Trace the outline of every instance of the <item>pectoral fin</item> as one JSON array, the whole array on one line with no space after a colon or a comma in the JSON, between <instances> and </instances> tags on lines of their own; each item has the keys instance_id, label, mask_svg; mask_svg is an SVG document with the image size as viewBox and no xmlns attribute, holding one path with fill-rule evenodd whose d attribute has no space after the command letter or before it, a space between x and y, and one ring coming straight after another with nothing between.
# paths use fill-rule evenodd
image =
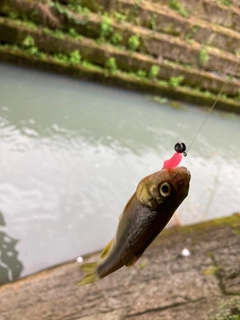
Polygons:
<instances>
[{"instance_id":1,"label":"pectoral fin","mask_svg":"<svg viewBox=\"0 0 240 320\"><path fill-rule=\"evenodd\" d=\"M140 256L135 257L128 261L125 265L127 268L134 266L138 260L140 258L142 254L138 255Z\"/></svg>"}]
</instances>

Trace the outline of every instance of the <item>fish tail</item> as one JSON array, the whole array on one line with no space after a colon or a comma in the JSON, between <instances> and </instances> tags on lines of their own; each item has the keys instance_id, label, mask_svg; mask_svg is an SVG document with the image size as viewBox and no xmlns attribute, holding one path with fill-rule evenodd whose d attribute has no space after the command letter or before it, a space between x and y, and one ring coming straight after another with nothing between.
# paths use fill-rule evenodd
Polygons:
<instances>
[{"instance_id":1,"label":"fish tail","mask_svg":"<svg viewBox=\"0 0 240 320\"><path fill-rule=\"evenodd\" d=\"M99 278L96 271L97 267L97 262L92 262L94 263L87 263L80 266L81 270L85 273L85 277L82 278L77 284L77 285L82 286L99 280Z\"/></svg>"}]
</instances>

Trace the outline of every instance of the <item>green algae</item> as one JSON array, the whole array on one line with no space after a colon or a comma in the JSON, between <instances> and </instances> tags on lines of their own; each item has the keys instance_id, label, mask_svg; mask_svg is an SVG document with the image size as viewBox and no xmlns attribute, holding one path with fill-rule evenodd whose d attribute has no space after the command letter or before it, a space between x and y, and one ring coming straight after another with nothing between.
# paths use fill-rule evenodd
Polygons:
<instances>
[{"instance_id":1,"label":"green algae","mask_svg":"<svg viewBox=\"0 0 240 320\"><path fill-rule=\"evenodd\" d=\"M160 242L162 238L167 238L171 235L180 233L185 234L193 234L197 232L207 231L205 230L212 229L221 228L225 226L229 226L231 228L236 232L239 233L240 227L240 213L235 213L233 215L221 218L217 218L213 220L206 221L199 223L191 225L183 226L179 226L168 229L163 230L159 238Z\"/></svg>"},{"instance_id":2,"label":"green algae","mask_svg":"<svg viewBox=\"0 0 240 320\"><path fill-rule=\"evenodd\" d=\"M220 267L214 266L210 266L210 267L204 270L204 273L206 276L211 275L217 275Z\"/></svg>"},{"instance_id":3,"label":"green algae","mask_svg":"<svg viewBox=\"0 0 240 320\"><path fill-rule=\"evenodd\" d=\"M228 301L221 304L217 313L212 319L215 320L240 320L240 307L239 300L235 297L234 297Z\"/></svg>"}]
</instances>

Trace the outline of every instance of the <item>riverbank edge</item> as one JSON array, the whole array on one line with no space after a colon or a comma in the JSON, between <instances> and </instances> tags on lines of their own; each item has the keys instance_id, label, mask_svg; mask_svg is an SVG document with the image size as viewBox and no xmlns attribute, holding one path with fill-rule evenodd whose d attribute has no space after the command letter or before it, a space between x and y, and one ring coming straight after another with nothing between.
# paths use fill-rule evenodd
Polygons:
<instances>
[{"instance_id":1,"label":"riverbank edge","mask_svg":"<svg viewBox=\"0 0 240 320\"><path fill-rule=\"evenodd\" d=\"M153 95L153 101L156 97L156 103L158 100L158 96L160 96L160 105L161 103L161 97L167 97L174 100L187 102L188 103L194 103L201 106L211 106L217 100L217 95L211 94L206 94L198 90L190 89L184 86L172 87L165 84L161 84L144 79L141 79L130 74L122 72L116 73L112 73L104 69L89 63L86 67L80 65L76 66L64 62L56 61L50 55L46 58L42 59L39 57L29 56L27 52L19 48L14 48L13 46L1 47L0 45L0 61L9 63L13 63L23 67L25 66L44 71L51 72L72 77L77 79L88 80L105 84L115 87L119 87L130 90ZM228 99L224 100L219 98L217 102L217 109L240 114L240 104L232 99Z\"/></svg>"},{"instance_id":2,"label":"riverbank edge","mask_svg":"<svg viewBox=\"0 0 240 320\"><path fill-rule=\"evenodd\" d=\"M201 269L203 263L203 277L207 277L204 282L211 280L211 288L215 284L219 291L214 293L216 302L211 302L211 307L205 303L206 309L200 310L199 305L205 299L211 299L207 296L198 298L191 306L203 315L197 319L231 320L235 318L221 316L231 311L240 316L240 279L239 254L233 250L239 250L235 243L240 243L240 212L230 216L187 226L176 227L165 230L160 234L134 268L126 269L131 276L131 281L136 272L139 273L136 285L140 285L152 278L156 277L150 267L149 263L154 264L156 259L156 252L164 252L166 256L168 251L174 250L174 246L178 246L180 241L183 247L187 241L190 251L194 254L195 249L200 250L198 255L187 264L187 270L184 266L184 282L194 271L197 263L201 264L196 268ZM80 277L77 261L71 261L57 266L52 267L9 284L1 285L0 290L0 311L3 319L22 319L17 313L31 315L30 319L48 319L41 307L41 302L45 300L44 296L48 295L52 291L51 298L46 298L45 306L54 319L111 319L139 319L148 319L157 312L146 305L145 309L141 306L137 313L135 306L131 312L127 307L125 316L119 316L118 312L120 307L112 307L100 312L97 307L93 316L91 309L87 310L79 308L79 301L70 308L77 308L78 317L64 317L64 313L71 314L72 310L67 310L59 304L60 295L64 299L72 294L71 303L76 294L83 295L91 300L97 290L109 292L116 290L116 283L120 284L124 281L119 271L97 283L86 287L82 290L74 285ZM202 243L204 248L207 244L208 259L213 262L208 266L205 257L203 261L200 257ZM184 309L187 302L173 302L167 308L169 314L183 304ZM83 256L84 261L91 261L99 257L100 251ZM188 260L177 260L179 279L181 279L181 264ZM233 245L224 251L224 257L221 252L229 239ZM151 291L157 290L158 280L151 282ZM167 260L161 265L157 262L160 271L167 264ZM141 279L141 272L147 272L147 277ZM30 295L30 291L36 301L34 307ZM53 315L54 304L59 315ZM176 293L171 292L169 299L173 298ZM219 266L218 257L222 258L222 262ZM213 250L213 243L217 243L217 247ZM165 308L160 308L159 312L165 312ZM100 300L99 295L93 306ZM67 283L61 283L66 278ZM128 284L126 289L131 291ZM12 306L9 310L6 305ZM176 264L173 260L172 267ZM181 320L189 319L180 317ZM180 280L179 286L183 285ZM191 287L186 289L192 291ZM85 312L90 313L88 317ZM166 319L172 319L166 316Z\"/></svg>"},{"instance_id":3,"label":"riverbank edge","mask_svg":"<svg viewBox=\"0 0 240 320\"><path fill-rule=\"evenodd\" d=\"M100 82L106 84L166 97L195 104L210 106L218 99L216 108L232 112L240 113L240 106L238 78L225 80L225 76L215 75L207 70L222 64L229 64L230 72L238 74L236 62L238 58L231 53L211 48L205 54L206 61L198 68L200 56L204 53L203 48L196 42L184 41L170 35L159 34L154 31L135 25L130 26L129 22L117 23L113 18L107 18L102 14L98 13L78 14L71 12L64 6L53 4L49 5L52 21L41 16L41 10L37 14L38 6L35 10L39 25L33 24L37 21L30 10L35 1L21 0L24 5L21 10L24 15L24 21L16 20L1 16L0 35L0 42L2 40L0 60L40 69L46 71L52 71L82 79ZM101 36L102 29L105 24L106 31L122 37L125 49L115 46L107 40L107 34ZM154 48L154 43L157 48L166 47L165 52L169 51L171 55L169 61L156 58L157 51L147 55L148 48ZM130 40L140 41L138 51L126 49ZM190 23L188 19L183 17L179 20L178 16L171 13L171 18L180 23ZM50 29L53 18L57 20L61 27ZM180 54L183 60L178 63L170 62L176 60L176 54ZM15 6L7 11L10 15L17 11ZM186 65L186 61L191 61L192 65ZM134 34L138 36L140 40L133 38ZM239 37L239 33L235 32L235 37ZM0 11L4 12L3 6ZM177 52L173 53L175 47Z\"/></svg>"}]
</instances>

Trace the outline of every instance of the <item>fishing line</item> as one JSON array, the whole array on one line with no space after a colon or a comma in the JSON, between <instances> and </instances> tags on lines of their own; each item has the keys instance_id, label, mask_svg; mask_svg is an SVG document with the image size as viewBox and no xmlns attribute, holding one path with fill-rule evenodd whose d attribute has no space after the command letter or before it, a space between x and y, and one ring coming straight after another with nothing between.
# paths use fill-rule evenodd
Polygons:
<instances>
[{"instance_id":1,"label":"fishing line","mask_svg":"<svg viewBox=\"0 0 240 320\"><path fill-rule=\"evenodd\" d=\"M197 138L204 125L208 119L210 114L216 105L219 99L219 98L222 94L225 87L227 83L228 82L225 82L217 96L217 97L213 104L209 110L206 116L196 133L192 140L192 141L186 151L184 155L186 156L188 152Z\"/></svg>"},{"instance_id":2,"label":"fishing line","mask_svg":"<svg viewBox=\"0 0 240 320\"><path fill-rule=\"evenodd\" d=\"M196 133L192 140L192 141L187 149L183 154L185 155L183 156L187 156L187 154L190 149L197 138L202 129L204 125L208 119L210 115L210 114L213 110L217 103L225 88L228 82L226 79L225 81L213 104L209 110L206 116ZM238 60L235 65L233 69L234 72L239 63L239 60Z\"/></svg>"},{"instance_id":3,"label":"fishing line","mask_svg":"<svg viewBox=\"0 0 240 320\"><path fill-rule=\"evenodd\" d=\"M174 149L175 149L175 153L173 155L170 159L164 161L162 169L165 169L174 168L181 162L182 158L182 154L186 157L189 151L193 144L196 140L204 125L208 119L210 114L216 105L218 101L224 90L224 89L228 82L226 78L223 85L214 102L208 112L205 118L201 124L191 142L189 147L187 148L184 142L179 141L179 142L175 144ZM233 69L233 73L237 67L239 63L239 59L235 65ZM224 73L225 75L225 71L223 71Z\"/></svg>"}]
</instances>

